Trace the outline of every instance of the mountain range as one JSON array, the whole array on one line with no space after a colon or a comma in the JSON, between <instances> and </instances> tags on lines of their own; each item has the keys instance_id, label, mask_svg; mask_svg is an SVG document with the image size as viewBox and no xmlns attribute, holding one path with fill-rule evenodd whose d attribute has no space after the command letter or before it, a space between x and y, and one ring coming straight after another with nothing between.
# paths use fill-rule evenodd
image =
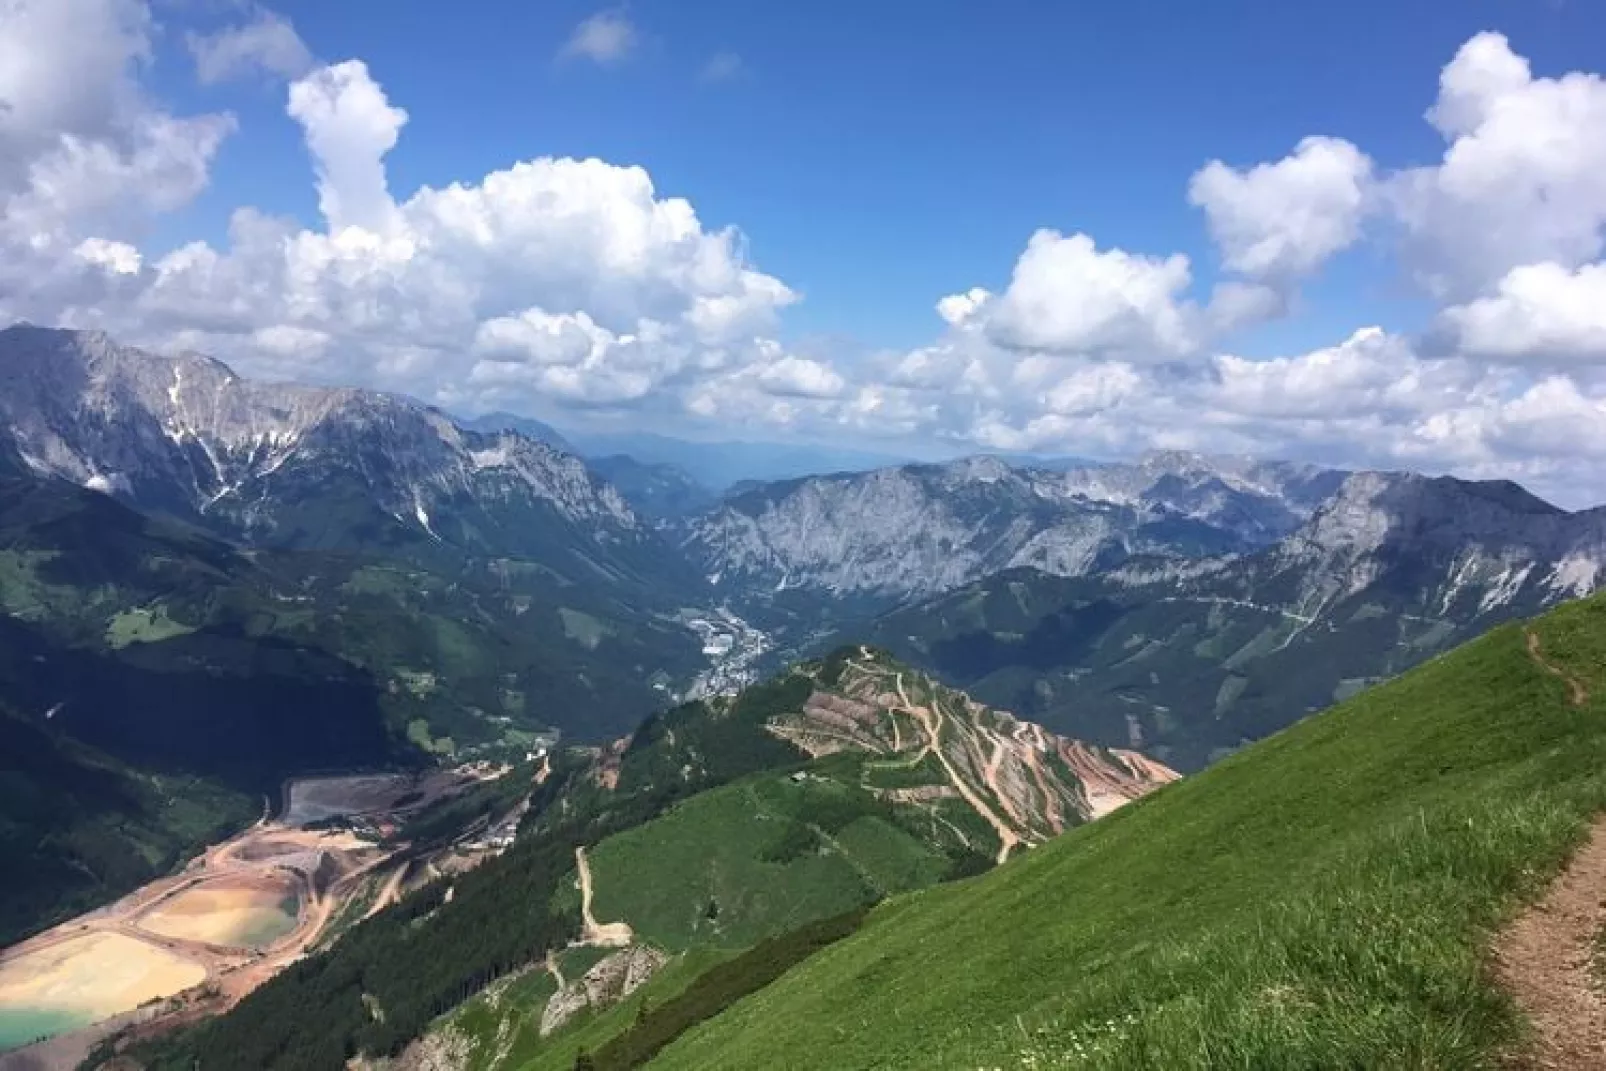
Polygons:
<instances>
[{"instance_id":1,"label":"mountain range","mask_svg":"<svg viewBox=\"0 0 1606 1071\"><path fill-rule=\"evenodd\" d=\"M405 583L467 607L407 664L442 687L472 688L469 647L441 632L473 621L504 636L499 650L521 650L500 687L524 698L519 712L476 700L473 708L594 736L624 729L740 645L739 682L794 658L865 637L1015 710L1105 744L1147 747L1190 769L1369 681L1389 676L1499 621L1594 589L1606 554L1602 511L1564 512L1510 485L1161 451L1128 463L1025 464L987 456L739 484L720 496L670 462L611 453L582 460L550 426L499 413L463 425L415 400L367 391L256 383L201 355L163 356L121 346L102 334L17 327L0 332L0 423L25 479L54 479L104 493L145 514L208 534L327 592ZM438 709L427 715L429 739L488 740L465 717ZM728 639L707 630L720 609L743 623ZM1322 670L1292 675L1280 667L1295 660Z\"/></svg>"}]
</instances>

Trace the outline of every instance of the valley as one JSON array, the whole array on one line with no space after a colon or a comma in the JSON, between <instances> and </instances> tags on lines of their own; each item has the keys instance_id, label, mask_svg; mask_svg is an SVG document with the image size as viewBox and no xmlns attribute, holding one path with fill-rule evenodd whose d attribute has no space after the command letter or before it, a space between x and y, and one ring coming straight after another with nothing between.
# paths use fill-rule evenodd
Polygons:
<instances>
[{"instance_id":1,"label":"valley","mask_svg":"<svg viewBox=\"0 0 1606 1071\"><path fill-rule=\"evenodd\" d=\"M702 642L702 652L710 665L695 676L685 693L687 699L699 699L708 696L733 693L757 681L762 659L773 649L770 638L726 607L722 606L710 612L682 611L681 620Z\"/></svg>"},{"instance_id":2,"label":"valley","mask_svg":"<svg viewBox=\"0 0 1606 1071\"><path fill-rule=\"evenodd\" d=\"M1606 1071L1606 0L952 4L353 3L265 0L0 0L0 1071Z\"/></svg>"}]
</instances>

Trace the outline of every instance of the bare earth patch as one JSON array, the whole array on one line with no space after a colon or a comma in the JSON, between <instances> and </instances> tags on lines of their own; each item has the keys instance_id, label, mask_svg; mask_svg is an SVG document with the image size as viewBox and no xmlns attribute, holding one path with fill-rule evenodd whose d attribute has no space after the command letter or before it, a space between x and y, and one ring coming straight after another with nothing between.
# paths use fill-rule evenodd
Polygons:
<instances>
[{"instance_id":1,"label":"bare earth patch","mask_svg":"<svg viewBox=\"0 0 1606 1071\"><path fill-rule=\"evenodd\" d=\"M1594 823L1588 839L1540 902L1525 911L1498 936L1493 952L1496 975L1531 1022L1536 1032L1532 1048L1509 1058L1507 1067L1551 1071L1596 1071L1606 1067L1606 1004L1591 970L1595 943L1606 921L1606 817Z\"/></svg>"}]
</instances>

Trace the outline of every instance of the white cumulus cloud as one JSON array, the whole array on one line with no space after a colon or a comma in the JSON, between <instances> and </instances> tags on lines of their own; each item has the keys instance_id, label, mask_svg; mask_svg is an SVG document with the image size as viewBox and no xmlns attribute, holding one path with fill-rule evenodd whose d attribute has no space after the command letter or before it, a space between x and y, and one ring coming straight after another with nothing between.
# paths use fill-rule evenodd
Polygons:
<instances>
[{"instance_id":1,"label":"white cumulus cloud","mask_svg":"<svg viewBox=\"0 0 1606 1071\"><path fill-rule=\"evenodd\" d=\"M1534 78L1527 61L1514 53L1505 37L1487 32L1468 41L1441 73L1439 98L1427 115L1449 144L1440 164L1404 171L1390 178L1386 193L1405 236L1407 261L1433 293L1462 301L1495 284L1514 268L1551 261L1569 269L1599 258L1606 219L1606 83L1599 75L1576 72L1557 78Z\"/></svg>"},{"instance_id":2,"label":"white cumulus cloud","mask_svg":"<svg viewBox=\"0 0 1606 1071\"><path fill-rule=\"evenodd\" d=\"M1222 251L1224 267L1256 279L1285 280L1308 273L1358 239L1372 180L1372 164L1368 156L1343 139L1313 136L1303 139L1290 157L1239 171L1216 159L1194 175L1189 186L1189 201L1204 210L1212 234Z\"/></svg>"},{"instance_id":3,"label":"white cumulus cloud","mask_svg":"<svg viewBox=\"0 0 1606 1071\"><path fill-rule=\"evenodd\" d=\"M395 207L389 195L383 158L395 145L407 117L406 111L393 107L361 61L353 60L315 70L289 87L289 114L301 124L316 165L320 208L333 232L353 226L380 233L392 228Z\"/></svg>"},{"instance_id":4,"label":"white cumulus cloud","mask_svg":"<svg viewBox=\"0 0 1606 1071\"><path fill-rule=\"evenodd\" d=\"M1005 348L1076 353L1124 354L1140 359L1170 358L1187 352L1197 343L1191 312L1181 299L1191 280L1188 258L1179 254L1161 258L1130 254L1120 249L1099 250L1091 237L1080 233L1067 236L1045 228L1034 233L1015 267L1008 289L986 308L988 334Z\"/></svg>"},{"instance_id":5,"label":"white cumulus cloud","mask_svg":"<svg viewBox=\"0 0 1606 1071\"><path fill-rule=\"evenodd\" d=\"M1579 364L1606 364L1606 263L1587 264L1572 272L1553 261L1511 269L1498 283L1493 293L1445 310L1439 316L1439 327L1448 332L1459 350L1471 356L1496 360L1558 365Z\"/></svg>"}]
</instances>

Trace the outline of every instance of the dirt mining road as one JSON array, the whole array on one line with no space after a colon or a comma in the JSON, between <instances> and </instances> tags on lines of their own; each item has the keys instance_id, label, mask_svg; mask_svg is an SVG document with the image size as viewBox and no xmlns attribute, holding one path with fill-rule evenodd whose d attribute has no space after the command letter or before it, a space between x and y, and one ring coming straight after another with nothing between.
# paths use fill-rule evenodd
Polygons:
<instances>
[{"instance_id":1,"label":"dirt mining road","mask_svg":"<svg viewBox=\"0 0 1606 1071\"><path fill-rule=\"evenodd\" d=\"M591 871L584 847L576 847L576 862L582 899L583 943L606 947L625 947L633 941L633 929L623 921L604 924L598 923L593 913L593 888Z\"/></svg>"},{"instance_id":2,"label":"dirt mining road","mask_svg":"<svg viewBox=\"0 0 1606 1071\"><path fill-rule=\"evenodd\" d=\"M928 750L937 757L955 788L971 807L994 828L1001 845L997 860L1000 865L1007 860L1013 848L1021 842L1018 834L992 810L952 764L941 747L942 715L939 704L933 703L931 707L917 706L910 702L904 687L903 677L900 672L896 677L896 689L906 711L918 721L928 738Z\"/></svg>"}]
</instances>

